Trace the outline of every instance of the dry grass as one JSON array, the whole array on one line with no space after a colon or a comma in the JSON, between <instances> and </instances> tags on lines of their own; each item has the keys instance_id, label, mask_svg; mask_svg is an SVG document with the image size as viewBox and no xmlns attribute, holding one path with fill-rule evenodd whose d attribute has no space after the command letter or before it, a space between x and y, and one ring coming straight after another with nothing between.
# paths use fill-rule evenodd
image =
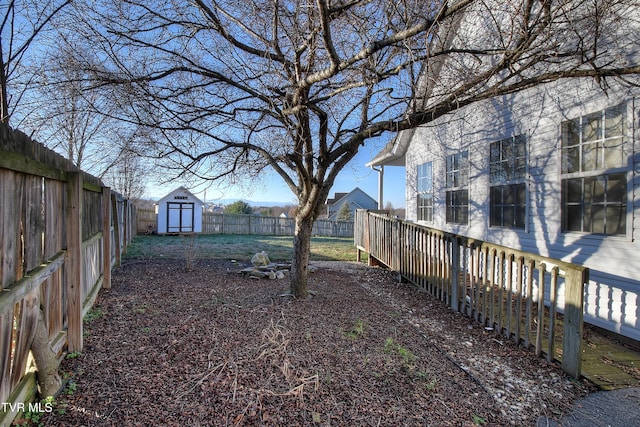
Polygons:
<instances>
[{"instance_id":1,"label":"dry grass","mask_svg":"<svg viewBox=\"0 0 640 427\"><path fill-rule=\"evenodd\" d=\"M224 235L190 235L186 238L182 236L167 236L141 235L136 237L128 248L126 258L151 259L191 259L195 265L199 261L212 259L229 260L233 259L239 262L248 262L255 253L265 251L273 262L290 261L292 256L293 238L289 236ZM352 238L313 237L311 244L311 259L317 261L356 261L356 251Z\"/></svg>"}]
</instances>

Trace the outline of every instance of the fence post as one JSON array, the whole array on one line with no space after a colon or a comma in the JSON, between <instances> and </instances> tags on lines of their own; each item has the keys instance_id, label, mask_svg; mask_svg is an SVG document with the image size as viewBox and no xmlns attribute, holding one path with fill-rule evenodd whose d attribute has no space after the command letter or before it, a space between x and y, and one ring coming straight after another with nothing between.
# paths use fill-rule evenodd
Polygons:
<instances>
[{"instance_id":1,"label":"fence post","mask_svg":"<svg viewBox=\"0 0 640 427\"><path fill-rule=\"evenodd\" d=\"M111 288L111 191L110 187L103 187L102 192L103 223L102 227L103 233L103 286L106 290Z\"/></svg>"},{"instance_id":2,"label":"fence post","mask_svg":"<svg viewBox=\"0 0 640 427\"><path fill-rule=\"evenodd\" d=\"M124 244L122 248L122 254L126 254L127 250L127 245L129 244L130 236L129 225L130 227L130 204L128 199L123 199L123 213L122 217L123 237L123 242Z\"/></svg>"},{"instance_id":3,"label":"fence post","mask_svg":"<svg viewBox=\"0 0 640 427\"><path fill-rule=\"evenodd\" d=\"M111 205L113 221L114 233L115 261L115 266L120 268L121 262L121 251L120 226L120 218L119 214L117 198L116 194L111 194Z\"/></svg>"},{"instance_id":4,"label":"fence post","mask_svg":"<svg viewBox=\"0 0 640 427\"><path fill-rule=\"evenodd\" d=\"M83 208L82 204L83 180L82 174L77 172L69 172L67 183L66 229L67 247L65 263L66 277L66 288L68 301L67 306L67 319L68 327L67 334L68 352L82 352L83 339L82 308L83 304L82 287L82 222Z\"/></svg>"},{"instance_id":5,"label":"fence post","mask_svg":"<svg viewBox=\"0 0 640 427\"><path fill-rule=\"evenodd\" d=\"M566 272L565 279L565 311L564 316L563 349L562 366L564 371L575 378L579 378L581 374L581 367L583 324L584 284L588 281L589 269L571 269Z\"/></svg>"}]
</instances>

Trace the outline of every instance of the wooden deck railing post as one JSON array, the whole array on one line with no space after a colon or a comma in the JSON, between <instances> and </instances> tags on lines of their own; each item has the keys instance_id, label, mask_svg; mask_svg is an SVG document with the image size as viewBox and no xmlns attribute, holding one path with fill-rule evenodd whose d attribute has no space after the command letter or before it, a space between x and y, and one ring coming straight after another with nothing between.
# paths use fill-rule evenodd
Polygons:
<instances>
[{"instance_id":1,"label":"wooden deck railing post","mask_svg":"<svg viewBox=\"0 0 640 427\"><path fill-rule=\"evenodd\" d=\"M572 270L566 272L565 281L565 302L563 348L562 366L564 371L575 378L579 378L581 374L581 368L583 325L584 284L588 281L588 270Z\"/></svg>"},{"instance_id":2,"label":"wooden deck railing post","mask_svg":"<svg viewBox=\"0 0 640 427\"><path fill-rule=\"evenodd\" d=\"M460 242L459 238L455 237L451 239L451 267L450 271L451 277L451 290L450 305L452 309L457 313L460 309L459 303L460 294L459 290L460 268Z\"/></svg>"},{"instance_id":3,"label":"wooden deck railing post","mask_svg":"<svg viewBox=\"0 0 640 427\"><path fill-rule=\"evenodd\" d=\"M556 324L557 301L558 283L559 268L554 266L551 270L550 293L549 303L548 336L547 359L548 362L552 362L555 355L555 346Z\"/></svg>"},{"instance_id":4,"label":"wooden deck railing post","mask_svg":"<svg viewBox=\"0 0 640 427\"><path fill-rule=\"evenodd\" d=\"M546 263L539 263L538 267L539 271L538 289L537 312L536 337L535 348L535 353L539 358L542 353L542 343L544 327L545 290L545 285Z\"/></svg>"},{"instance_id":5,"label":"wooden deck railing post","mask_svg":"<svg viewBox=\"0 0 640 427\"><path fill-rule=\"evenodd\" d=\"M82 309L83 305L82 284L82 243L83 181L82 174L77 172L69 172L67 184L66 228L67 246L65 265L66 274L67 308L67 321L68 325L67 336L69 352L81 352L83 347L83 336Z\"/></svg>"}]
</instances>

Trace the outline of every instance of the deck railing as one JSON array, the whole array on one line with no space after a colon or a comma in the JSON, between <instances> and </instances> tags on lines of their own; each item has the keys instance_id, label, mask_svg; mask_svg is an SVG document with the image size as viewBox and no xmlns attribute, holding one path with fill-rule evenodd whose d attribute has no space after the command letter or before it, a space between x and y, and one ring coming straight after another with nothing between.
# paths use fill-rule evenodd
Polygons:
<instances>
[{"instance_id":1,"label":"deck railing","mask_svg":"<svg viewBox=\"0 0 640 427\"><path fill-rule=\"evenodd\" d=\"M581 375L581 351L583 324L583 305L584 285L588 280L588 268L454 234L391 218L385 215L360 210L356 213L354 237L359 259L362 251L369 253L370 264L381 263L397 272L405 279L413 283L458 311L476 320L487 328L534 350L537 356L544 354L548 360L560 360L564 371L577 378Z\"/></svg>"}]
</instances>

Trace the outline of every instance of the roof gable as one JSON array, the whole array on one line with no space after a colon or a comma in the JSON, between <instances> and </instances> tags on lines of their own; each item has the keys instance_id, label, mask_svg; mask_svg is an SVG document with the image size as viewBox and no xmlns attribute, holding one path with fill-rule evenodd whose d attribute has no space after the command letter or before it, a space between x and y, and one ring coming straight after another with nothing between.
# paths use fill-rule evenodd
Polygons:
<instances>
[{"instance_id":1,"label":"roof gable","mask_svg":"<svg viewBox=\"0 0 640 427\"><path fill-rule=\"evenodd\" d=\"M158 204L169 202L191 202L199 204L204 206L204 202L202 201L182 185L169 193L163 197L158 201Z\"/></svg>"},{"instance_id":2,"label":"roof gable","mask_svg":"<svg viewBox=\"0 0 640 427\"><path fill-rule=\"evenodd\" d=\"M368 204L372 205L377 206L377 201L370 196L365 192L358 187L357 187L348 193L335 193L334 199L328 199L326 204L330 206L337 206L347 202L356 204L358 206L364 206Z\"/></svg>"}]
</instances>

